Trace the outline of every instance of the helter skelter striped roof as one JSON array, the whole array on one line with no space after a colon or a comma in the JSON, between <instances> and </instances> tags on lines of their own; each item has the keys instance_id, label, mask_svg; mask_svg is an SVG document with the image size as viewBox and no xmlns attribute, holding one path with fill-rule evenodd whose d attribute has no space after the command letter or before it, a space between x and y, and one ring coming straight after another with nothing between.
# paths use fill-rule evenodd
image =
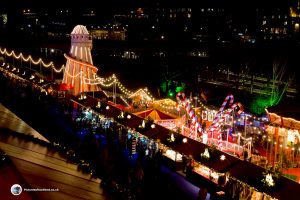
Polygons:
<instances>
[{"instance_id":1,"label":"helter skelter striped roof","mask_svg":"<svg viewBox=\"0 0 300 200\"><path fill-rule=\"evenodd\" d=\"M73 28L73 32L72 30L71 34L80 34L89 35L89 33L87 29L84 25L77 25Z\"/></svg>"}]
</instances>

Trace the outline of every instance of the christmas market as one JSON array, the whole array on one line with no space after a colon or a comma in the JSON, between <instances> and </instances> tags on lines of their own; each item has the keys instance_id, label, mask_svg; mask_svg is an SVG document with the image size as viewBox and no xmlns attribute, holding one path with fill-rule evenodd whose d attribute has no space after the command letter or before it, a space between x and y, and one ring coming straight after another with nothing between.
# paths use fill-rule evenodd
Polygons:
<instances>
[{"instance_id":1,"label":"christmas market","mask_svg":"<svg viewBox=\"0 0 300 200\"><path fill-rule=\"evenodd\" d=\"M59 101L67 102L75 113L73 117L74 123L80 130L76 133L82 137L89 131L95 135L101 132L101 137L107 138L114 134L118 134L119 138L123 140L130 157L138 155L150 156L157 155L161 156L165 165L188 180L197 184L203 180L213 188L223 187L225 193L233 199L292 199L299 189L300 173L290 179L289 168L299 169L300 135L300 121L283 108L266 108L266 115L258 117L246 110L241 102L236 102L233 94L229 93L219 107L205 104L200 98L186 95L184 91L179 91L173 99L154 99L148 90L144 88L133 92L127 89L114 74L106 79L97 75L97 69L93 64L91 54L92 44L85 26L77 25L71 33L71 46L70 55L65 55L66 61L62 80L59 84L55 83L45 84L45 78L39 73L32 74L32 69L25 69L21 72L18 68L2 61L0 70L5 78L19 81L46 95L53 96ZM33 62L31 57L25 58L21 55L17 56L13 53L0 49L1 54L25 61ZM59 74L52 62L48 65L39 61L40 67L50 67ZM81 46L85 46L84 53L77 52ZM27 73L31 73L30 76L23 76ZM285 114L280 112L285 110Z\"/></svg>"}]
</instances>

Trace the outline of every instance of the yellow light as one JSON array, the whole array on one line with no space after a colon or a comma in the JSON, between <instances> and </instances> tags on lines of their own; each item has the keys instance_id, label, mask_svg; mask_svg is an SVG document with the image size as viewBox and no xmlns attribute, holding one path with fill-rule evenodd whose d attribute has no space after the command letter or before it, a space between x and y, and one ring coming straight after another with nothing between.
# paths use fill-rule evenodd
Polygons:
<instances>
[{"instance_id":1,"label":"yellow light","mask_svg":"<svg viewBox=\"0 0 300 200\"><path fill-rule=\"evenodd\" d=\"M224 161L226 158L226 156L225 155L221 155L220 158L220 160Z\"/></svg>"},{"instance_id":2,"label":"yellow light","mask_svg":"<svg viewBox=\"0 0 300 200\"><path fill-rule=\"evenodd\" d=\"M98 101L96 107L99 108L101 107L101 103L102 102Z\"/></svg>"}]
</instances>

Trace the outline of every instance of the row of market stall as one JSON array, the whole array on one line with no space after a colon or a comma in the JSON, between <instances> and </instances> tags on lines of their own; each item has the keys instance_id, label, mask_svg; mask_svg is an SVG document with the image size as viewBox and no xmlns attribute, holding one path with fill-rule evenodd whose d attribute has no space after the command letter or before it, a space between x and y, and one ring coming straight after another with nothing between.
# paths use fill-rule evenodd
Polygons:
<instances>
[{"instance_id":1,"label":"row of market stall","mask_svg":"<svg viewBox=\"0 0 300 200\"><path fill-rule=\"evenodd\" d=\"M261 167L242 159L219 150L213 146L209 146L205 144L166 128L156 123L152 120L127 112L115 106L111 103L102 103L100 108L98 102L89 95L86 100L79 102L83 105L95 109L95 111L109 119L121 124L129 130L136 132L135 136L140 137L145 137L150 141L157 143L167 165L175 171L184 172L188 179L196 183L204 179L217 186L221 178L226 177L226 192L235 199L242 199L247 197L251 197L257 199L295 199L292 191L296 192L300 188L299 184L282 176L278 177L275 170Z\"/></svg>"}]
</instances>

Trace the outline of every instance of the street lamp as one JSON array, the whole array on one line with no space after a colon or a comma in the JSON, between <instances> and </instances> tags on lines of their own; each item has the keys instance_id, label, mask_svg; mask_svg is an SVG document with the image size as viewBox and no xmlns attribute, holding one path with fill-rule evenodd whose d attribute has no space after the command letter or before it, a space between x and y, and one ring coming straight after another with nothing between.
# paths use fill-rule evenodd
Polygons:
<instances>
[{"instance_id":1,"label":"street lamp","mask_svg":"<svg viewBox=\"0 0 300 200\"><path fill-rule=\"evenodd\" d=\"M283 155L282 148L282 144L279 145L280 149L279 152L280 150L280 164L282 168L282 158L283 160L282 155L283 157L282 153Z\"/></svg>"},{"instance_id":2,"label":"street lamp","mask_svg":"<svg viewBox=\"0 0 300 200\"><path fill-rule=\"evenodd\" d=\"M293 146L292 151L292 163L294 166L294 152L295 148Z\"/></svg>"},{"instance_id":3,"label":"street lamp","mask_svg":"<svg viewBox=\"0 0 300 200\"><path fill-rule=\"evenodd\" d=\"M238 139L237 144L238 142L238 147L237 151L240 152L240 144L241 134L242 133L238 132Z\"/></svg>"},{"instance_id":4,"label":"street lamp","mask_svg":"<svg viewBox=\"0 0 300 200\"><path fill-rule=\"evenodd\" d=\"M229 128L227 128L226 132L227 130L226 141L226 150L228 147L228 142L229 132Z\"/></svg>"},{"instance_id":5,"label":"street lamp","mask_svg":"<svg viewBox=\"0 0 300 200\"><path fill-rule=\"evenodd\" d=\"M247 134L246 129L247 131L247 124L246 126L247 121L247 117L245 111L244 114L244 136L245 138Z\"/></svg>"},{"instance_id":6,"label":"street lamp","mask_svg":"<svg viewBox=\"0 0 300 200\"><path fill-rule=\"evenodd\" d=\"M299 160L299 156L298 156L300 152L300 148L298 148L298 152L296 154L296 160L297 164Z\"/></svg>"},{"instance_id":7,"label":"street lamp","mask_svg":"<svg viewBox=\"0 0 300 200\"><path fill-rule=\"evenodd\" d=\"M266 155L268 161L268 157L269 145L270 140L271 142L270 138L268 138L267 143L267 148Z\"/></svg>"},{"instance_id":8,"label":"street lamp","mask_svg":"<svg viewBox=\"0 0 300 200\"><path fill-rule=\"evenodd\" d=\"M277 153L277 145L276 147L277 143L275 140L274 145L274 164L275 166L277 155L276 156Z\"/></svg>"}]
</instances>

